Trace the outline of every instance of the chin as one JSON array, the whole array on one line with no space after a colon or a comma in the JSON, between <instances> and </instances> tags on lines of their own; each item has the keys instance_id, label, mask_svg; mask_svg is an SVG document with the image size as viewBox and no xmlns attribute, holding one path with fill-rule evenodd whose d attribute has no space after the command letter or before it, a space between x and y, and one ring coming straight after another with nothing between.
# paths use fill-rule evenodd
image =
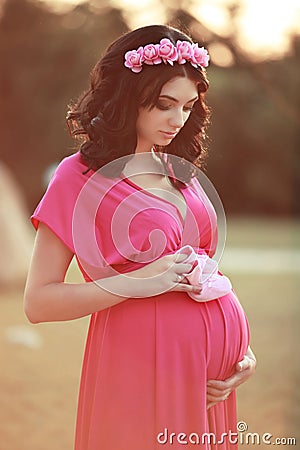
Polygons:
<instances>
[{"instance_id":1,"label":"chin","mask_svg":"<svg viewBox=\"0 0 300 450\"><path fill-rule=\"evenodd\" d=\"M170 144L174 138L163 138L165 139L160 139L159 142L158 142L155 144L154 145L162 146L166 146Z\"/></svg>"}]
</instances>

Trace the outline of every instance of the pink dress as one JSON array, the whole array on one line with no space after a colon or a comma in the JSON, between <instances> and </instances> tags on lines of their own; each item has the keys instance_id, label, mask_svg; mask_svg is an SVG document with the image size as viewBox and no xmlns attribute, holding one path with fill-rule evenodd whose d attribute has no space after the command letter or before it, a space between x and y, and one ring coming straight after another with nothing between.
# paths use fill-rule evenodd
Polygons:
<instances>
[{"instance_id":1,"label":"pink dress","mask_svg":"<svg viewBox=\"0 0 300 450\"><path fill-rule=\"evenodd\" d=\"M224 379L233 374L235 364L243 358L249 343L249 331L246 316L235 294L233 290L225 296L203 303L194 301L185 293L165 293L147 298L133 298L91 315L80 386L75 443L75 450L152 450L162 448L236 449L236 400L234 391L226 400L206 411L206 380L211 379ZM100 193L95 214L94 201L81 197L86 181L91 179L91 172L84 174L85 168L78 153L62 160L43 198L31 218L36 229L40 221L46 224L76 256L86 281L105 273L104 262L119 272L130 271L163 254L173 253L187 243L196 249L203 249L212 257L215 250L212 228L216 226L214 214L206 209L192 187L181 188L187 207L187 213L184 221L175 205L142 190L128 179L121 179L108 190L103 179L104 194ZM111 236L111 224L117 216L119 236ZM100 251L89 259L89 253L94 251L94 237ZM91 234L89 218L92 214L94 227ZM125 228L130 239L128 244L123 237ZM80 211L79 226L74 211ZM126 225L127 215L131 218L130 227ZM131 256L134 248L137 255ZM138 255L143 255L142 263Z\"/></svg>"}]
</instances>

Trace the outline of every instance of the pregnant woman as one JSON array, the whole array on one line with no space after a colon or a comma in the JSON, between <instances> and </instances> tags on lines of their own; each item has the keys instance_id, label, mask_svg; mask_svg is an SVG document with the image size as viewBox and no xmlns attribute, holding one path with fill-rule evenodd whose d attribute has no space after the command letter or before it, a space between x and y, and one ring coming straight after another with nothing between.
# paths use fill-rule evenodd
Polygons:
<instances>
[{"instance_id":1,"label":"pregnant woman","mask_svg":"<svg viewBox=\"0 0 300 450\"><path fill-rule=\"evenodd\" d=\"M195 175L204 155L202 143L208 119L208 110L204 98L208 85L205 68L208 64L209 54L185 34L169 26L153 25L127 33L111 44L91 73L91 86L70 109L67 119L73 134L82 138L80 151L64 159L58 167L43 198L32 216L37 235L25 292L25 312L32 323L75 319L91 314L80 387L75 443L75 450L148 450L167 448L237 449L235 389L254 372L256 362L249 345L249 332L246 317L228 279L222 275L212 261L217 245L217 223L215 211ZM64 283L65 275L74 254L86 282L79 284Z\"/></svg>"}]
</instances>

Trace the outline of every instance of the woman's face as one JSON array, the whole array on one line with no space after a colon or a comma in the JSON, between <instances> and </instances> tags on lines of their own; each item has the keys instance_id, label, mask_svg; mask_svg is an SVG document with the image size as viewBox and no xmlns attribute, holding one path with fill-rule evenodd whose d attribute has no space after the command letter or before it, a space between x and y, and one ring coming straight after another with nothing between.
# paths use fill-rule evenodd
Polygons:
<instances>
[{"instance_id":1,"label":"woman's face","mask_svg":"<svg viewBox=\"0 0 300 450\"><path fill-rule=\"evenodd\" d=\"M153 145L164 146L168 145L172 141L188 119L194 104L198 99L198 92L196 83L188 78L184 77L175 77L163 85L156 107L151 109L145 108L140 108L136 125L138 138L136 152L145 152L150 151Z\"/></svg>"}]
</instances>

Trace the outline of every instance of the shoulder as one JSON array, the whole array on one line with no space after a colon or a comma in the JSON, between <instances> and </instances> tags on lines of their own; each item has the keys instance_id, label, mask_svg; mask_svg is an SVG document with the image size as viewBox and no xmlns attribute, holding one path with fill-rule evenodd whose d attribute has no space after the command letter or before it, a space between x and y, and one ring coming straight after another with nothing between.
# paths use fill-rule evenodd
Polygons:
<instances>
[{"instance_id":1,"label":"shoulder","mask_svg":"<svg viewBox=\"0 0 300 450\"><path fill-rule=\"evenodd\" d=\"M66 191L79 191L92 175L92 171L87 171L88 167L82 162L81 156L79 152L75 153L62 159L56 168L53 174L48 186L48 190L55 187L55 186Z\"/></svg>"},{"instance_id":2,"label":"shoulder","mask_svg":"<svg viewBox=\"0 0 300 450\"><path fill-rule=\"evenodd\" d=\"M78 176L83 175L86 170L87 170L87 166L82 162L81 156L79 152L75 153L62 159L60 163L58 165L54 173L55 178L56 177L68 177L72 176L72 177L77 174ZM87 175L85 175L85 178L87 178Z\"/></svg>"}]
</instances>

